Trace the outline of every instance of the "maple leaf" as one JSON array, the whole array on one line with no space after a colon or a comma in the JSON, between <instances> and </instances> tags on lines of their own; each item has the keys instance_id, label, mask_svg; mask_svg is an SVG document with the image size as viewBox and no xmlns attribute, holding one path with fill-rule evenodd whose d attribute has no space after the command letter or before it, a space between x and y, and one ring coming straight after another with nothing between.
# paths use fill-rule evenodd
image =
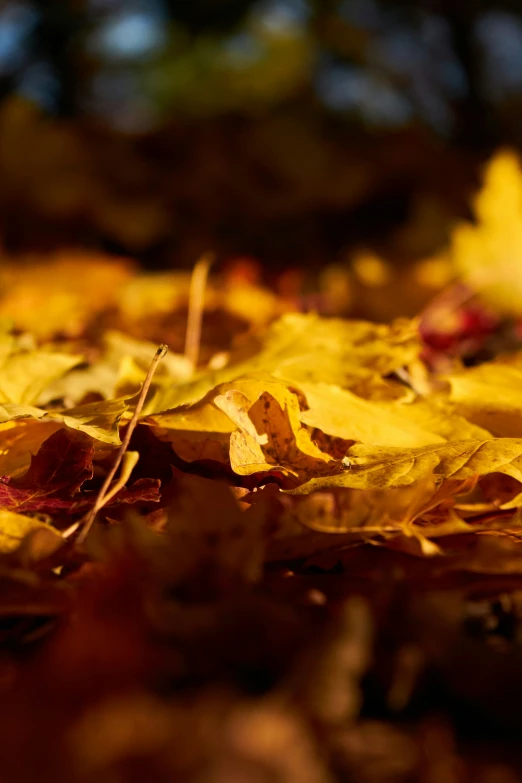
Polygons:
<instances>
[{"instance_id":1,"label":"maple leaf","mask_svg":"<svg viewBox=\"0 0 522 783\"><path fill-rule=\"evenodd\" d=\"M266 535L264 528L267 507L260 503L246 511L241 511L230 489L226 486L197 477L179 475L177 479L175 504L167 507L167 520L166 530L172 550L169 560L169 568L181 582L196 571L205 579L205 569L209 569L207 576L211 580L217 577L219 585L221 578L237 577L248 582L260 579Z\"/></svg>"},{"instance_id":2,"label":"maple leaf","mask_svg":"<svg viewBox=\"0 0 522 783\"><path fill-rule=\"evenodd\" d=\"M188 461L196 459L212 459L229 464L234 472L240 475L249 475L257 473L281 473L302 480L328 469L332 459L329 454L321 451L313 441L309 431L301 425L298 397L281 381L263 374L251 374L218 386L193 406L147 417L143 423L148 424L159 439L170 441L179 457Z\"/></svg>"},{"instance_id":3,"label":"maple leaf","mask_svg":"<svg viewBox=\"0 0 522 783\"><path fill-rule=\"evenodd\" d=\"M39 531L45 531L59 542L61 539L59 532L52 527L34 518L13 511L7 508L0 508L0 553L3 554L15 551L26 537L28 534Z\"/></svg>"},{"instance_id":4,"label":"maple leaf","mask_svg":"<svg viewBox=\"0 0 522 783\"><path fill-rule=\"evenodd\" d=\"M347 389L362 379L382 377L415 360L421 351L417 322L406 319L398 319L390 324L378 324L361 321L323 318L314 315L288 314L271 326L262 342L257 360L264 370L290 382L307 381L317 381L336 384Z\"/></svg>"},{"instance_id":5,"label":"maple leaf","mask_svg":"<svg viewBox=\"0 0 522 783\"><path fill-rule=\"evenodd\" d=\"M3 430L8 431L22 424L28 425L27 419L36 420L42 424L61 423L72 429L82 431L94 439L112 445L120 444L118 428L119 422L128 407L125 399L116 399L99 402L89 403L64 410L47 410L24 405L11 404L7 403L0 407L0 425L11 422L10 426Z\"/></svg>"},{"instance_id":6,"label":"maple leaf","mask_svg":"<svg viewBox=\"0 0 522 783\"><path fill-rule=\"evenodd\" d=\"M469 421L488 429L495 437L522 437L522 407L518 391L522 383L522 368L513 365L496 363L486 363L479 366L465 369L447 376L447 380L450 386L449 401L455 411L466 417Z\"/></svg>"},{"instance_id":7,"label":"maple leaf","mask_svg":"<svg viewBox=\"0 0 522 783\"><path fill-rule=\"evenodd\" d=\"M1 444L0 455L0 475L7 475L18 478L29 466L31 459L31 454L35 454L45 440L58 430L64 428L60 422L43 422L29 418L21 418L23 419L12 420L0 425L0 439Z\"/></svg>"},{"instance_id":8,"label":"maple leaf","mask_svg":"<svg viewBox=\"0 0 522 783\"><path fill-rule=\"evenodd\" d=\"M451 240L451 253L457 270L471 289L476 291L501 312L510 315L519 315L522 311L522 288L520 284L519 259L522 248L522 174L519 161L515 153L510 151L501 151L495 155L486 168L484 186L473 201L478 224L462 223L454 230Z\"/></svg>"},{"instance_id":9,"label":"maple leaf","mask_svg":"<svg viewBox=\"0 0 522 783\"><path fill-rule=\"evenodd\" d=\"M96 492L80 493L84 483L92 478L95 447L93 440L85 433L68 429L60 429L42 443L36 455L31 457L30 465L25 474L18 478L7 476L0 478L0 508L15 510L21 512L43 512L51 515L63 512L83 512L92 505L96 496ZM113 489L113 496L108 504L112 507L123 504L158 502L160 481L153 478L140 478L128 487L121 486Z\"/></svg>"},{"instance_id":10,"label":"maple leaf","mask_svg":"<svg viewBox=\"0 0 522 783\"><path fill-rule=\"evenodd\" d=\"M364 489L380 489L407 486L426 476L456 479L469 479L475 476L497 472L504 473L522 482L522 439L510 438L500 438L483 441L469 440L448 442L415 448L381 448L357 443L348 450L349 467L339 474L315 478L291 491L298 493L303 493L330 486L340 486Z\"/></svg>"},{"instance_id":11,"label":"maple leaf","mask_svg":"<svg viewBox=\"0 0 522 783\"><path fill-rule=\"evenodd\" d=\"M148 503L157 503L160 499L159 491L161 483L159 479L145 477L136 480L128 487L124 487L117 492L112 499L108 502L107 506L112 508L116 505L125 504Z\"/></svg>"},{"instance_id":12,"label":"maple leaf","mask_svg":"<svg viewBox=\"0 0 522 783\"><path fill-rule=\"evenodd\" d=\"M21 406L30 405L38 401L40 394L57 378L63 375L73 367L82 361L82 357L39 350L37 351L17 352L7 356L0 363L0 403L13 403Z\"/></svg>"},{"instance_id":13,"label":"maple leaf","mask_svg":"<svg viewBox=\"0 0 522 783\"><path fill-rule=\"evenodd\" d=\"M300 424L300 409L297 397L283 383L246 377L231 384L236 387L216 396L213 401L239 428L230 436L230 460L233 471L242 475L274 470L292 474L297 477L322 472L331 460L330 456L322 451L314 444L308 431Z\"/></svg>"},{"instance_id":14,"label":"maple leaf","mask_svg":"<svg viewBox=\"0 0 522 783\"><path fill-rule=\"evenodd\" d=\"M489 437L489 433L430 400L394 401L389 402L383 401L366 400L349 391L333 385L300 383L299 388L306 398L307 409L300 413L301 421L328 434L348 440L383 446L419 446L451 440Z\"/></svg>"},{"instance_id":15,"label":"maple leaf","mask_svg":"<svg viewBox=\"0 0 522 783\"><path fill-rule=\"evenodd\" d=\"M101 343L98 356L86 366L75 369L48 386L38 401L41 407L52 401L63 401L63 408L75 407L83 403L89 394L103 397L107 402L114 398L130 397L139 392L147 369L157 349L157 344L144 340L138 340L115 330L109 330L101 335ZM191 362L184 356L168 352L154 379L154 387L162 387L186 381L192 374L193 368Z\"/></svg>"},{"instance_id":16,"label":"maple leaf","mask_svg":"<svg viewBox=\"0 0 522 783\"><path fill-rule=\"evenodd\" d=\"M74 495L78 492L85 481L92 478L94 449L92 439L83 433L62 429L50 436L43 444L36 455L32 457L29 469L21 478L11 480L7 477L0 478L0 506L9 509L15 509L19 511L41 511L51 513L63 509L69 509L75 502Z\"/></svg>"},{"instance_id":17,"label":"maple leaf","mask_svg":"<svg viewBox=\"0 0 522 783\"><path fill-rule=\"evenodd\" d=\"M405 487L380 490L354 489L342 487L330 487L316 490L308 494L275 493L270 486L243 498L244 502L256 503L268 492L271 509L271 519L275 527L275 533L269 544L268 557L276 560L308 557L318 552L344 548L371 541L383 544L402 536L416 539L425 555L429 556L441 553L441 548L430 539L471 532L481 526L472 527L470 522L459 517L454 509L460 497L467 494L477 484L477 477L465 480L437 480L431 475Z\"/></svg>"},{"instance_id":18,"label":"maple leaf","mask_svg":"<svg viewBox=\"0 0 522 783\"><path fill-rule=\"evenodd\" d=\"M289 395L284 407L268 392L263 392L260 397L251 404L248 410L248 415L258 434L257 438L253 436L249 428L240 426L239 430L231 434L230 445L230 459L232 470L241 475L273 471L293 475L297 478L321 473L332 460L328 454L322 452L313 442L308 431L299 425L299 407L296 399ZM260 438L267 439L264 443Z\"/></svg>"},{"instance_id":19,"label":"maple leaf","mask_svg":"<svg viewBox=\"0 0 522 783\"><path fill-rule=\"evenodd\" d=\"M74 337L82 332L90 318L114 303L123 284L131 278L133 263L127 260L106 257L71 250L61 252L32 264L2 264L0 271L0 317L12 320L17 329L30 332L41 340L50 339L59 334Z\"/></svg>"},{"instance_id":20,"label":"maple leaf","mask_svg":"<svg viewBox=\"0 0 522 783\"><path fill-rule=\"evenodd\" d=\"M282 317L260 334L255 335L233 354L224 369L199 372L190 382L158 392L146 412L153 414L196 402L217 386L245 375L268 374L286 382L298 385L299 381L325 382L351 388L361 384L380 384L385 376L417 359L421 349L417 322L401 319L389 325L324 318L311 314L289 314Z\"/></svg>"},{"instance_id":21,"label":"maple leaf","mask_svg":"<svg viewBox=\"0 0 522 783\"><path fill-rule=\"evenodd\" d=\"M5 411L5 420L0 425L0 472L6 475L19 476L29 464L31 453L36 453L44 441L59 429L67 428L84 433L93 439L96 452L99 457L104 452L108 453L121 443L119 435L119 423L128 406L126 399L115 399L86 404L62 411L9 405L2 406Z\"/></svg>"},{"instance_id":22,"label":"maple leaf","mask_svg":"<svg viewBox=\"0 0 522 783\"><path fill-rule=\"evenodd\" d=\"M46 411L43 420L48 421L61 421L69 428L84 433L95 440L113 446L120 445L119 424L123 415L128 409L129 398L117 398L97 402L89 403L62 410Z\"/></svg>"}]
</instances>

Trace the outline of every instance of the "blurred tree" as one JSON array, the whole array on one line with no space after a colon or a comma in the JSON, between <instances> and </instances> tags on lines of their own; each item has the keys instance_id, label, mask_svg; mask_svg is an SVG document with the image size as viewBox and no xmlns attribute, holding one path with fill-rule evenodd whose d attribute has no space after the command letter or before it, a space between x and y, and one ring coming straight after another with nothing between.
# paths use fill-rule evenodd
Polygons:
<instances>
[{"instance_id":1,"label":"blurred tree","mask_svg":"<svg viewBox=\"0 0 522 783\"><path fill-rule=\"evenodd\" d=\"M8 0L0 8L0 229L7 248L46 247L72 241L138 254L149 263L192 262L195 253L210 246L224 254L251 253L282 262L339 257L354 243L385 240L396 223L420 213L418 203L432 203L439 226L464 209L477 164L499 143L519 144L522 138L522 19L518 2L427 0L193 0L58 0L54 3ZM428 233L434 245L444 240L443 228Z\"/></svg>"},{"instance_id":2,"label":"blurred tree","mask_svg":"<svg viewBox=\"0 0 522 783\"><path fill-rule=\"evenodd\" d=\"M166 0L165 4L169 11L172 18L185 27L194 35L200 34L204 32L218 32L225 33L240 23L249 9L253 4L254 0L230 0L226 3L221 0L195 0L189 3L179 0Z\"/></svg>"}]
</instances>

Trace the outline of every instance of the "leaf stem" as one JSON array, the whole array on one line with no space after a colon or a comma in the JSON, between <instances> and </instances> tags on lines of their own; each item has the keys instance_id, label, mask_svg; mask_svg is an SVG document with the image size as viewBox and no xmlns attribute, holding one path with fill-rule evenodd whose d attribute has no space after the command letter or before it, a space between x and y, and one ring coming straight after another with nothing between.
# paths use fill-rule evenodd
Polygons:
<instances>
[{"instance_id":1,"label":"leaf stem","mask_svg":"<svg viewBox=\"0 0 522 783\"><path fill-rule=\"evenodd\" d=\"M112 482L127 450L133 433L136 426L155 372L158 365L161 360L166 354L169 346L162 344L157 350L149 368L140 393L133 415L129 423L124 437L115 459L114 463L105 480L92 507L81 522L82 528L76 540L76 544L81 544L87 536L98 512L103 506L109 493L109 489Z\"/></svg>"}]
</instances>

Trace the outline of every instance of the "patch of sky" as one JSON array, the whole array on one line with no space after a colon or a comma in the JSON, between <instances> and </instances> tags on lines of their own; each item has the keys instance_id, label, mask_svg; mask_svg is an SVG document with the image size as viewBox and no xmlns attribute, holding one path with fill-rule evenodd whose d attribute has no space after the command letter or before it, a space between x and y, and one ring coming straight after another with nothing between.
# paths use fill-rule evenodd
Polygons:
<instances>
[{"instance_id":1,"label":"patch of sky","mask_svg":"<svg viewBox=\"0 0 522 783\"><path fill-rule=\"evenodd\" d=\"M0 10L0 74L14 73L23 61L25 55L24 46L27 38L32 31L38 20L38 12L31 4L20 2L7 2Z\"/></svg>"},{"instance_id":2,"label":"patch of sky","mask_svg":"<svg viewBox=\"0 0 522 783\"><path fill-rule=\"evenodd\" d=\"M316 87L319 97L326 106L335 111L358 114L369 124L392 127L402 125L412 118L412 106L403 94L366 69L344 64L328 64L319 68L316 78Z\"/></svg>"},{"instance_id":3,"label":"patch of sky","mask_svg":"<svg viewBox=\"0 0 522 783\"><path fill-rule=\"evenodd\" d=\"M153 5L149 10L137 8L118 11L102 20L97 30L90 36L87 46L91 52L113 60L127 60L148 58L155 55L164 48L167 42L167 31L162 15L156 12Z\"/></svg>"},{"instance_id":4,"label":"patch of sky","mask_svg":"<svg viewBox=\"0 0 522 783\"><path fill-rule=\"evenodd\" d=\"M414 69L418 68L422 60L422 50L417 39L412 30L407 28L393 27L385 33L379 36L368 45L368 57L370 61L385 69L400 75L410 75Z\"/></svg>"},{"instance_id":5,"label":"patch of sky","mask_svg":"<svg viewBox=\"0 0 522 783\"><path fill-rule=\"evenodd\" d=\"M429 56L429 68L433 66L437 80L448 92L453 98L464 98L468 87L465 72L458 60L451 41L451 28L447 21L442 17L435 14L425 14L420 24L420 38L421 44Z\"/></svg>"},{"instance_id":6,"label":"patch of sky","mask_svg":"<svg viewBox=\"0 0 522 783\"><path fill-rule=\"evenodd\" d=\"M17 92L48 111L53 111L56 107L60 91L60 82L53 68L50 63L43 61L39 61L33 63L26 68L17 85Z\"/></svg>"},{"instance_id":7,"label":"patch of sky","mask_svg":"<svg viewBox=\"0 0 522 783\"><path fill-rule=\"evenodd\" d=\"M302 32L307 25L311 14L310 3L305 0L261 0L253 5L250 16L252 20L269 34L276 35L288 35L297 32Z\"/></svg>"},{"instance_id":8,"label":"patch of sky","mask_svg":"<svg viewBox=\"0 0 522 783\"><path fill-rule=\"evenodd\" d=\"M502 99L514 93L518 93L522 87L522 21L514 15L506 11L498 10L491 10L482 14L475 26L475 36L483 50L484 56L484 84L487 95L493 101L498 98Z\"/></svg>"},{"instance_id":9,"label":"patch of sky","mask_svg":"<svg viewBox=\"0 0 522 783\"><path fill-rule=\"evenodd\" d=\"M370 68L386 73L392 83L400 84L401 88L411 100L417 114L440 134L446 135L451 131L453 120L449 99L464 97L467 88L466 79L452 48L450 32L444 20L434 15L426 15L419 25L393 25L383 30L368 46L368 60Z\"/></svg>"}]
</instances>

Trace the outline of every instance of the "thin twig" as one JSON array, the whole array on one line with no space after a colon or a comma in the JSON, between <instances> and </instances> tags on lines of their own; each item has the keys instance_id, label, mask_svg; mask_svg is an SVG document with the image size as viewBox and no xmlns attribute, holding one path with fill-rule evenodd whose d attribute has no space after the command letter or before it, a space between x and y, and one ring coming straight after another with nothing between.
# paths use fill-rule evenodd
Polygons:
<instances>
[{"instance_id":1,"label":"thin twig","mask_svg":"<svg viewBox=\"0 0 522 783\"><path fill-rule=\"evenodd\" d=\"M166 345L161 345L157 350L149 368L140 393L133 415L129 424L113 465L106 478L100 490L93 506L85 516L82 522L82 528L76 540L78 544L82 543L88 534L91 527L98 512L103 506L111 484L121 463L130 441L131 437L136 426L155 372L158 365L162 358L166 355L168 348Z\"/></svg>"},{"instance_id":2,"label":"thin twig","mask_svg":"<svg viewBox=\"0 0 522 783\"><path fill-rule=\"evenodd\" d=\"M184 356L189 359L194 369L197 365L199 356L204 305L205 292L209 270L213 260L213 254L205 254L196 262L191 278L189 296L189 302Z\"/></svg>"}]
</instances>

